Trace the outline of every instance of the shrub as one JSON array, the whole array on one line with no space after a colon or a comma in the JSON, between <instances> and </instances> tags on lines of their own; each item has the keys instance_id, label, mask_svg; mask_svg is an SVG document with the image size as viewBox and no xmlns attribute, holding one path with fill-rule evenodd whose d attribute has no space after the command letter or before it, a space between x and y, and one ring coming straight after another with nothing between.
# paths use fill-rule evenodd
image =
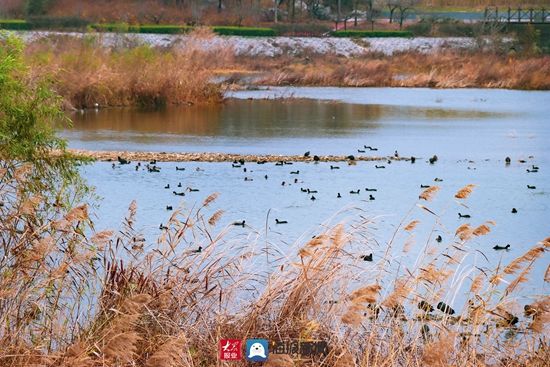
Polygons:
<instances>
[{"instance_id":1,"label":"shrub","mask_svg":"<svg viewBox=\"0 0 550 367\"><path fill-rule=\"evenodd\" d=\"M409 31L367 31L352 30L348 31L339 31L331 32L331 35L335 37L355 37L359 38L368 37L403 37L401 38L413 37L413 33Z\"/></svg>"},{"instance_id":2,"label":"shrub","mask_svg":"<svg viewBox=\"0 0 550 367\"><path fill-rule=\"evenodd\" d=\"M189 26L167 25L140 25L139 28L139 33L147 33L172 34L176 34L185 33L190 31L194 28Z\"/></svg>"},{"instance_id":3,"label":"shrub","mask_svg":"<svg viewBox=\"0 0 550 367\"><path fill-rule=\"evenodd\" d=\"M277 35L274 29L268 28L243 27L220 26L215 26L211 28L214 32L220 35L243 36L253 36L258 37L275 36Z\"/></svg>"},{"instance_id":4,"label":"shrub","mask_svg":"<svg viewBox=\"0 0 550 367\"><path fill-rule=\"evenodd\" d=\"M90 23L87 20L79 17L33 17L28 19L27 20L31 29L47 29L70 28L76 28L81 29L86 27Z\"/></svg>"},{"instance_id":5,"label":"shrub","mask_svg":"<svg viewBox=\"0 0 550 367\"><path fill-rule=\"evenodd\" d=\"M299 24L285 23L274 24L273 28L277 35L296 36L321 36L331 31L331 27L327 26L326 24L312 23Z\"/></svg>"},{"instance_id":6,"label":"shrub","mask_svg":"<svg viewBox=\"0 0 550 367\"><path fill-rule=\"evenodd\" d=\"M0 20L0 29L11 30L30 30L31 28L31 24L24 20Z\"/></svg>"},{"instance_id":7,"label":"shrub","mask_svg":"<svg viewBox=\"0 0 550 367\"><path fill-rule=\"evenodd\" d=\"M423 19L421 21L410 25L406 27L406 31L413 32L411 33L415 36L427 36L431 35L432 31L433 23L431 20Z\"/></svg>"}]
</instances>

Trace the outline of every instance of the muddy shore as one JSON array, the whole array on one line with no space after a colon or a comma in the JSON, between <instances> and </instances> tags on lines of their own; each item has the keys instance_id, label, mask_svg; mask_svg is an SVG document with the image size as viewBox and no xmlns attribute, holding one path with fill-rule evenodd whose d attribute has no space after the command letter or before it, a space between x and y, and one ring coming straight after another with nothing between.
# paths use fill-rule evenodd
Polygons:
<instances>
[{"instance_id":1,"label":"muddy shore","mask_svg":"<svg viewBox=\"0 0 550 367\"><path fill-rule=\"evenodd\" d=\"M133 161L183 162L231 162L243 160L246 162L311 162L315 161L313 153L308 158L303 155L253 155L241 154L219 153L191 153L169 152L142 152L120 151L96 151L71 149L69 151L75 155L93 159L99 161L117 161L118 157ZM351 156L337 155L318 155L318 161L328 162L363 161L410 160L410 157L378 156L355 155Z\"/></svg>"}]
</instances>

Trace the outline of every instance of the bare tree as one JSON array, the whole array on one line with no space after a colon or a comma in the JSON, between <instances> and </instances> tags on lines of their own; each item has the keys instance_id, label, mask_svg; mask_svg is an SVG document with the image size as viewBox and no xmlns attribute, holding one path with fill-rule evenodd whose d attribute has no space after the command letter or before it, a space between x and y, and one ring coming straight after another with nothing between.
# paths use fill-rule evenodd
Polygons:
<instances>
[{"instance_id":1,"label":"bare tree","mask_svg":"<svg viewBox=\"0 0 550 367\"><path fill-rule=\"evenodd\" d=\"M377 16L381 13L381 9L383 5L382 0L366 0L366 19L371 25L371 30L375 29L374 28L374 23Z\"/></svg>"},{"instance_id":2,"label":"bare tree","mask_svg":"<svg viewBox=\"0 0 550 367\"><path fill-rule=\"evenodd\" d=\"M395 12L397 11L397 15L399 23L400 29L402 29L403 23L409 13L413 10L415 6L419 4L421 0L386 0L386 4L390 11L390 23L394 22L393 21Z\"/></svg>"}]
</instances>

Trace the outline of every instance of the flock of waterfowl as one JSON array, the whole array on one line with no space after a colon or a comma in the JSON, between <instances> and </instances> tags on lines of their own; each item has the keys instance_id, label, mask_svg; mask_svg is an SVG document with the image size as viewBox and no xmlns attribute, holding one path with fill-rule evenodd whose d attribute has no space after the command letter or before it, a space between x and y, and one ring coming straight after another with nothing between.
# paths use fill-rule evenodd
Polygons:
<instances>
[{"instance_id":1,"label":"flock of waterfowl","mask_svg":"<svg viewBox=\"0 0 550 367\"><path fill-rule=\"evenodd\" d=\"M143 166L141 162L137 162L135 168L136 172L142 169L150 173L160 172L161 168L158 164L157 160L152 160ZM184 196L188 193L193 192L198 192L199 189L187 186L183 188L183 183L179 182L175 185L181 190L172 190L173 196ZM253 169L248 169L245 166L247 162L244 158L239 158L231 162L231 167L237 169L242 169L244 173L252 173ZM417 157L404 158L399 156L399 152L395 151L392 157L386 159L387 165L391 164L393 159L407 160L412 164L416 163ZM310 188L300 187L300 191L308 195L310 200L314 201L318 198L313 194L318 194L318 190ZM303 157L315 163L320 162L320 158L317 154L312 156L310 150L304 153ZM378 192L377 188L367 187L363 191L368 192L368 201L373 201L377 198L369 192ZM364 145L362 149L358 149L359 154L368 151L378 151L375 147ZM118 156L117 159L119 165L126 165L131 164L131 160ZM284 166L291 165L294 163L285 160L275 161L275 166ZM508 244L503 246L498 244L493 247L494 250L509 250L511 246ZM354 165L356 159L354 155L347 155L347 164ZM433 165L439 160L436 154L427 160L427 163ZM527 169L527 173L535 173L539 171L539 167L534 165ZM279 225L289 224L287 220L276 218L274 224ZM362 188L357 188L349 191L349 195L360 195ZM233 222L233 225L238 226L245 227L246 221L242 220ZM458 218L470 219L471 215L458 212ZM365 261L373 261L372 254L360 256ZM268 163L268 160L259 159L254 162L259 165ZM291 170L289 174L295 176L300 175L300 170ZM296 177L288 182L298 185L301 181ZM506 156L505 161L506 166L511 165L511 158ZM186 171L185 167L175 166L176 171ZM341 168L336 165L330 165L330 170L337 170ZM383 169L387 166L376 164L375 169ZM420 188L425 189L429 188L431 185L420 184ZM172 188L171 184L167 183L163 188L168 190ZM159 227L160 230L167 230L168 228L161 223ZM245 176L244 181L253 181L253 177ZM439 235L435 238L438 243L442 242L442 237ZM167 205L166 210L170 211L173 210L173 205ZM436 177L433 182L443 182L443 179ZM342 193L336 192L336 198L343 198ZM527 185L527 189L536 189L535 185ZM512 208L511 213L514 214L518 213L517 208ZM289 185L286 181L282 181L280 186L285 186ZM270 178L267 174L262 177L266 180ZM196 167L195 171L203 171L203 169ZM112 162L112 167L116 169L116 164ZM520 163L526 163L526 160L519 160Z\"/></svg>"}]
</instances>

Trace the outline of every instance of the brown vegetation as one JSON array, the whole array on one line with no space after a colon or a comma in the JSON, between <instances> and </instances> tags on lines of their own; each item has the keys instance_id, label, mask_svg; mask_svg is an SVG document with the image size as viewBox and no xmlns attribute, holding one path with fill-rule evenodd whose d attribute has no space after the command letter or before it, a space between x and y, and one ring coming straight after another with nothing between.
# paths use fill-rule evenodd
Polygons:
<instances>
[{"instance_id":1,"label":"brown vegetation","mask_svg":"<svg viewBox=\"0 0 550 367\"><path fill-rule=\"evenodd\" d=\"M38 77L45 77L51 80L57 93L64 97L68 105L76 108L93 107L96 103L100 106L122 106L133 105L156 106L171 104L217 103L223 99L221 85L213 83L212 68L216 66L216 60L228 60L218 49L216 54L203 51L191 45L181 50L169 50L155 49L147 46L106 48L99 45L100 39L77 40L70 37L61 37L53 39L47 39L33 43L27 47L26 52L28 63ZM198 30L193 37L203 37L202 30Z\"/></svg>"},{"instance_id":2,"label":"brown vegetation","mask_svg":"<svg viewBox=\"0 0 550 367\"><path fill-rule=\"evenodd\" d=\"M527 278L533 263L545 255L550 241L546 239L507 266L494 269L474 267L462 262L469 245L467 239L454 238L430 251L429 239L416 264L409 268L398 267L402 236L408 238L415 225L410 224L398 230L398 235L387 244L386 256L372 263L366 263L357 256L377 246L365 238L371 222L358 215L357 220L347 226L340 224L326 230L299 247L282 252L254 240L254 236L233 236L230 228L219 228L214 225L222 213L211 208L217 195L208 197L201 207L191 212L176 209L156 243L146 240L137 229L135 203L131 204L120 232L95 231L86 205L71 206L25 191L29 166L12 166L3 163L0 173L0 270L0 366L211 366L217 364L217 345L220 338L264 337L273 340L292 338L327 340L330 353L319 359L299 362L304 366L361 366L384 365L429 366L463 365L545 366L550 354L545 336L550 318L549 297L544 297L528 305L523 317L513 302L515 292ZM454 315L427 309L426 304L436 304L442 300L452 305L452 298L459 292L467 293L468 305ZM269 365L294 366L292 357L275 356ZM266 272L258 270L258 264L265 264ZM404 218L403 222L418 223L411 218Z\"/></svg>"},{"instance_id":3,"label":"brown vegetation","mask_svg":"<svg viewBox=\"0 0 550 367\"><path fill-rule=\"evenodd\" d=\"M303 85L326 86L386 87L468 88L473 87L519 89L550 89L550 56L519 57L490 52L481 52L443 51L435 54L426 54L410 52L389 56L373 54L350 58L331 56L284 57L273 59L250 60L248 64L255 70L265 72L265 76L258 83L268 85Z\"/></svg>"},{"instance_id":4,"label":"brown vegetation","mask_svg":"<svg viewBox=\"0 0 550 367\"><path fill-rule=\"evenodd\" d=\"M26 60L35 76L49 78L56 92L65 98L67 108L91 108L97 103L100 107L137 105L158 106L171 104L220 103L227 83L238 89L241 84L279 85L381 87L411 87L456 88L475 87L521 89L550 89L550 56L531 56L509 55L488 51L443 51L432 54L410 52L392 55L370 54L349 58L327 54L285 55L274 58L263 57L235 56L232 49L219 47L205 49L203 41L214 35L209 31L200 28L186 40L185 47L176 46L167 49L132 45L130 40L121 36L113 47L102 47L100 36L92 36L81 40L62 36L47 38L29 44L26 49ZM226 82L216 82L217 77Z\"/></svg>"}]
</instances>

